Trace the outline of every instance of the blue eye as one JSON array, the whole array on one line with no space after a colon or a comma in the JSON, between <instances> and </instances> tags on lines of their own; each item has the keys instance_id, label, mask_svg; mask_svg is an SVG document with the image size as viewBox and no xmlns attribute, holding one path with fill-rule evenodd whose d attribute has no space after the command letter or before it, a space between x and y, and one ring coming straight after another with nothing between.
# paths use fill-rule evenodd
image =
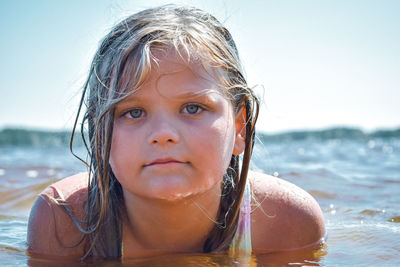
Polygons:
<instances>
[{"instance_id":1,"label":"blue eye","mask_svg":"<svg viewBox=\"0 0 400 267\"><path fill-rule=\"evenodd\" d=\"M141 109L133 109L128 112L129 116L136 119L137 118L138 118L142 117L143 113L143 110Z\"/></svg>"},{"instance_id":2,"label":"blue eye","mask_svg":"<svg viewBox=\"0 0 400 267\"><path fill-rule=\"evenodd\" d=\"M190 105L185 106L185 109L188 114L197 114L201 108L199 105L194 104L190 104Z\"/></svg>"}]
</instances>

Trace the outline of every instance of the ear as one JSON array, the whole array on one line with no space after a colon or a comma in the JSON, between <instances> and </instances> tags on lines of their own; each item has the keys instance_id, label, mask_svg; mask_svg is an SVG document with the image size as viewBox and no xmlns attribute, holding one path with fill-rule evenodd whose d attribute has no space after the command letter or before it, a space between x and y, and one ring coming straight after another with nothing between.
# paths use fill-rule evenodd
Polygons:
<instances>
[{"instance_id":1,"label":"ear","mask_svg":"<svg viewBox=\"0 0 400 267\"><path fill-rule=\"evenodd\" d=\"M246 112L245 108L241 108L236 115L235 120L235 129L236 127L235 136L235 140L233 154L235 155L239 155L243 152L245 148L246 128Z\"/></svg>"}]
</instances>

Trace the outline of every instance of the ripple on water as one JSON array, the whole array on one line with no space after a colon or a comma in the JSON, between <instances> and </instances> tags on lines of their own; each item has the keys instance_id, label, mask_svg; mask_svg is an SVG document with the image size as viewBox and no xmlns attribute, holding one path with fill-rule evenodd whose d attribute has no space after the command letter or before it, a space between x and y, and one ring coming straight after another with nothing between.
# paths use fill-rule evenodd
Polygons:
<instances>
[{"instance_id":1,"label":"ripple on water","mask_svg":"<svg viewBox=\"0 0 400 267\"><path fill-rule=\"evenodd\" d=\"M12 252L20 252L25 251L26 247L26 242L25 244L26 236L27 222L26 218L20 217L15 218L10 216L4 216L0 221L0 244L1 250L6 250Z\"/></svg>"},{"instance_id":2,"label":"ripple on water","mask_svg":"<svg viewBox=\"0 0 400 267\"><path fill-rule=\"evenodd\" d=\"M359 213L365 215L369 215L373 216L379 214L387 212L383 209L384 210L378 209L373 210L369 209L365 209L363 210Z\"/></svg>"},{"instance_id":3,"label":"ripple on water","mask_svg":"<svg viewBox=\"0 0 400 267\"><path fill-rule=\"evenodd\" d=\"M400 223L400 216L395 216L397 217L393 217L386 221L396 223Z\"/></svg>"},{"instance_id":4,"label":"ripple on water","mask_svg":"<svg viewBox=\"0 0 400 267\"><path fill-rule=\"evenodd\" d=\"M314 198L331 199L336 199L337 195L338 194L334 194L318 190L309 190L308 193L312 195Z\"/></svg>"},{"instance_id":5,"label":"ripple on water","mask_svg":"<svg viewBox=\"0 0 400 267\"><path fill-rule=\"evenodd\" d=\"M32 205L38 194L50 184L51 184L58 180L57 175L66 172L62 169L51 168L44 166L27 166L22 168L14 167L10 167L4 168L4 174L1 178L0 189L0 212L4 215L27 215Z\"/></svg>"},{"instance_id":6,"label":"ripple on water","mask_svg":"<svg viewBox=\"0 0 400 267\"><path fill-rule=\"evenodd\" d=\"M329 263L329 258L339 266L346 263L361 264L365 264L365 266L381 266L382 261L390 262L391 266L395 266L395 261L399 263L400 244L400 240L394 237L400 233L400 228L396 225L385 222L377 223L373 223L366 221L355 223L353 219L352 221L339 223L329 224L326 226L329 233L328 246L329 252L325 260Z\"/></svg>"}]
</instances>

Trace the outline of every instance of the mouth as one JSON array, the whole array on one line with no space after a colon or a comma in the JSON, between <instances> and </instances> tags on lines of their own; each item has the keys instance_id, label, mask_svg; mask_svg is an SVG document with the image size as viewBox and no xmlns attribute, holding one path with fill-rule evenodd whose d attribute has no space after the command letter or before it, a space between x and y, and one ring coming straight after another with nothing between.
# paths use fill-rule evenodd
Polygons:
<instances>
[{"instance_id":1,"label":"mouth","mask_svg":"<svg viewBox=\"0 0 400 267\"><path fill-rule=\"evenodd\" d=\"M144 167L156 166L160 166L176 164L186 163L187 162L180 161L173 158L161 158L150 162L150 163L144 165Z\"/></svg>"}]
</instances>

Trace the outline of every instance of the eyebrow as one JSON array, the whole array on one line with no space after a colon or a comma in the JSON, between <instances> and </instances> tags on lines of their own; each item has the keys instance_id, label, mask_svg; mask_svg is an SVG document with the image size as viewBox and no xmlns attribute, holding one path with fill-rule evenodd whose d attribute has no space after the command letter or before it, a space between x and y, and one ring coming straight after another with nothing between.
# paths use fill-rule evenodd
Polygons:
<instances>
[{"instance_id":1,"label":"eyebrow","mask_svg":"<svg viewBox=\"0 0 400 267\"><path fill-rule=\"evenodd\" d=\"M212 93L218 94L224 97L225 97L225 95L217 89L212 88L210 89L205 89L198 91L194 92L188 91L190 92L185 92L179 93L173 96L176 97L177 99L184 98L191 98L196 99L194 98L210 97Z\"/></svg>"},{"instance_id":2,"label":"eyebrow","mask_svg":"<svg viewBox=\"0 0 400 267\"><path fill-rule=\"evenodd\" d=\"M191 99L195 100L196 99L206 98L212 100L215 98L211 95L213 94L217 94L225 98L227 98L227 97L224 93L219 90L214 88L204 89L195 92L191 91L188 87L188 91L180 92L169 97L173 100ZM129 96L117 104L120 104L132 102L139 102L143 101L147 98L146 96L142 96L135 93L134 93ZM160 92L160 95L163 96L162 92Z\"/></svg>"}]
</instances>

